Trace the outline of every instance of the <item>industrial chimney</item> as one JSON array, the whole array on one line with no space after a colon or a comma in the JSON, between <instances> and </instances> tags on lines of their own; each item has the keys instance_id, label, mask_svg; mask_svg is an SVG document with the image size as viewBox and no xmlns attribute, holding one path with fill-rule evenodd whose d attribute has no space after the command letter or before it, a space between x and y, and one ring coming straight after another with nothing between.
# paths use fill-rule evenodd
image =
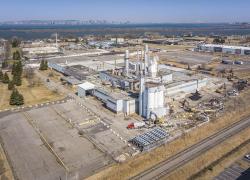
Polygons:
<instances>
[{"instance_id":1,"label":"industrial chimney","mask_svg":"<svg viewBox=\"0 0 250 180\"><path fill-rule=\"evenodd\" d=\"M125 55L125 60L124 58L125 62L125 67L124 72L125 76L128 76L129 72L129 52L130 51L126 50Z\"/></svg>"}]
</instances>

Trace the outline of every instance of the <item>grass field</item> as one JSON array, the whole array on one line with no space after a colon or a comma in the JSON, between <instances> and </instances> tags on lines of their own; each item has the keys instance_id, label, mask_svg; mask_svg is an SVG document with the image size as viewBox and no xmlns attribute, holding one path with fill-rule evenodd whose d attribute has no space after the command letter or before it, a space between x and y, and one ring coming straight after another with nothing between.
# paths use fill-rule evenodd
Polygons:
<instances>
[{"instance_id":1,"label":"grass field","mask_svg":"<svg viewBox=\"0 0 250 180\"><path fill-rule=\"evenodd\" d=\"M250 90L247 90L240 95L240 97L233 99L229 100L227 104L226 103L227 111L223 115L214 121L196 129L186 134L174 141L168 144L162 146L151 151L151 152L140 155L122 164L116 164L88 178L91 179L126 179L135 175L145 170L167 158L168 158L181 151L187 147L192 145L192 144L196 143L212 134L229 125L245 117L250 115Z\"/></svg>"},{"instance_id":2,"label":"grass field","mask_svg":"<svg viewBox=\"0 0 250 180\"><path fill-rule=\"evenodd\" d=\"M49 101L58 100L63 98L64 97L59 94L51 91L41 83L40 84L38 79L34 79L33 81L37 83L33 86L30 86L30 85L29 81L25 78L23 78L22 81L22 86L18 87L17 88L20 93L24 96L25 105L32 105ZM11 91L8 90L8 85L6 84L0 83L0 90L1 94L0 99L0 108L1 110L12 107L12 106L9 105L9 100L11 92Z\"/></svg>"}]
</instances>

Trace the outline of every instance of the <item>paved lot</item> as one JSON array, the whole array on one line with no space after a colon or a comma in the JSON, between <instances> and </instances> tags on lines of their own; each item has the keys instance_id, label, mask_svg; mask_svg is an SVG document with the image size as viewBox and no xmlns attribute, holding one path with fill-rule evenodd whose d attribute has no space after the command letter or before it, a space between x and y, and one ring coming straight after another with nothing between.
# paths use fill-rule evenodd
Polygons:
<instances>
[{"instance_id":1,"label":"paved lot","mask_svg":"<svg viewBox=\"0 0 250 180\"><path fill-rule=\"evenodd\" d=\"M21 113L17 113L1 118L0 123L0 134L3 146L7 152L11 164L17 177L22 180L35 180L53 179L57 180L61 177L63 180L65 177L65 173L64 169L60 166L53 155L49 151L41 140L39 136Z\"/></svg>"},{"instance_id":2,"label":"paved lot","mask_svg":"<svg viewBox=\"0 0 250 180\"><path fill-rule=\"evenodd\" d=\"M164 59L166 58L171 60L172 59L178 61L176 62L181 62L190 63L192 65L202 63L208 63L212 60L213 56L208 54L201 54L194 52L188 52L178 51L176 52L167 52L159 53L160 58Z\"/></svg>"},{"instance_id":3,"label":"paved lot","mask_svg":"<svg viewBox=\"0 0 250 180\"><path fill-rule=\"evenodd\" d=\"M30 116L35 122L37 126L44 135L51 146L58 155L62 160L71 173L72 175L76 174L80 177L84 177L90 175L92 172L97 170L110 163L112 160L97 148L86 138L82 137L78 134L78 130L74 128L65 120L63 115L55 109L61 105L54 105L51 107L47 107L39 109L35 109L27 112Z\"/></svg>"}]
</instances>

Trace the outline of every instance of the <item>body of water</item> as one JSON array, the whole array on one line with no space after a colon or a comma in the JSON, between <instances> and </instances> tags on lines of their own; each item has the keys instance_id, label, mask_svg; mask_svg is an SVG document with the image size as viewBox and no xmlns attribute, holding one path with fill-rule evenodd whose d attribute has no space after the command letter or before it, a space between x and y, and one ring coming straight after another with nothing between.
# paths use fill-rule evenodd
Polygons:
<instances>
[{"instance_id":1,"label":"body of water","mask_svg":"<svg viewBox=\"0 0 250 180\"><path fill-rule=\"evenodd\" d=\"M220 23L222 24L135 24L113 25L0 25L0 38L8 39L16 36L25 40L49 38L52 34L57 33L62 36L73 36L96 35L126 35L143 36L147 32L155 32L164 35L170 35L168 36L177 35L181 35L191 33L194 35L208 35L212 34L219 35L250 35L250 25L242 25L226 24Z\"/></svg>"}]
</instances>

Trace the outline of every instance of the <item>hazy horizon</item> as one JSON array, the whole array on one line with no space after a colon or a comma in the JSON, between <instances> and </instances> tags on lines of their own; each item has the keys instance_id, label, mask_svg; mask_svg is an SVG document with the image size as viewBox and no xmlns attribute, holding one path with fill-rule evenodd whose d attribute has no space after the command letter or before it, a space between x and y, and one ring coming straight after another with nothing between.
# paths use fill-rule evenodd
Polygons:
<instances>
[{"instance_id":1,"label":"hazy horizon","mask_svg":"<svg viewBox=\"0 0 250 180\"><path fill-rule=\"evenodd\" d=\"M250 2L246 0L222 0L218 1L214 0L206 1L192 0L188 1L184 0L177 0L173 1L167 0L156 0L152 1L134 0L119 1L117 0L108 0L104 1L98 0L73 0L69 1L65 0L52 0L54 1L46 0L41 1L25 0L21 1L17 0L11 0L0 3L0 22L11 21L42 20L106 20L110 22L114 21L117 22L124 22L128 21L132 23L222 23L245 22L250 22L250 16L249 12Z\"/></svg>"}]
</instances>

